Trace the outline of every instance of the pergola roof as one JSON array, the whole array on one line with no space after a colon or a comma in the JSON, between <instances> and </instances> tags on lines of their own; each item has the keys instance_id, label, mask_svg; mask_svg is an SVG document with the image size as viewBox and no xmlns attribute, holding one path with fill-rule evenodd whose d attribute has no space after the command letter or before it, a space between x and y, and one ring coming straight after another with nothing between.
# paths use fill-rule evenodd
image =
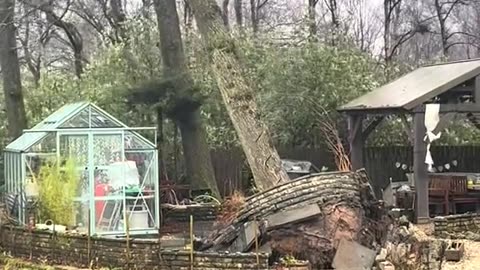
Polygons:
<instances>
[{"instance_id":1,"label":"pergola roof","mask_svg":"<svg viewBox=\"0 0 480 270\"><path fill-rule=\"evenodd\" d=\"M390 110L396 110L400 109L407 110L411 110L417 106L422 104L454 87L463 83L475 77L480 74L480 59L469 60L432 65L419 68L389 83L366 94L340 107L338 111L361 111Z\"/></svg>"}]
</instances>

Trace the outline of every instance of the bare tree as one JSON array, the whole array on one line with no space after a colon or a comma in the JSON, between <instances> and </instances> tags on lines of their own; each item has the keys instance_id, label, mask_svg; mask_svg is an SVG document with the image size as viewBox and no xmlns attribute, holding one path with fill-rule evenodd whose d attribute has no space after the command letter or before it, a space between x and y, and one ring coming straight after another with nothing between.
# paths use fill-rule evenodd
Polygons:
<instances>
[{"instance_id":1,"label":"bare tree","mask_svg":"<svg viewBox=\"0 0 480 270\"><path fill-rule=\"evenodd\" d=\"M418 13L416 17L407 16L406 11L407 4L403 5L406 0L384 0L384 28L383 35L384 43L383 54L385 65L390 66L394 59L399 53L403 45L414 37L417 33L424 34L430 32L429 22L433 17L421 18ZM386 77L390 77L388 73ZM387 74L389 70L387 67Z\"/></svg>"},{"instance_id":2,"label":"bare tree","mask_svg":"<svg viewBox=\"0 0 480 270\"><path fill-rule=\"evenodd\" d=\"M222 7L222 18L224 22L225 27L228 29L229 27L229 0L223 0Z\"/></svg>"},{"instance_id":3,"label":"bare tree","mask_svg":"<svg viewBox=\"0 0 480 270\"><path fill-rule=\"evenodd\" d=\"M237 26L241 29L243 26L243 1L241 0L234 0L234 5L235 15Z\"/></svg>"},{"instance_id":4,"label":"bare tree","mask_svg":"<svg viewBox=\"0 0 480 270\"><path fill-rule=\"evenodd\" d=\"M456 35L462 35L467 33L457 31L455 32L450 32L447 25L447 21L450 17L452 15L452 11L458 6L463 5L467 5L467 0L444 0L446 1L438 0L434 0L435 14L438 21L441 40L442 44L442 50L444 58L449 56L449 49L453 46L460 44L462 44L458 42L454 42L450 43L449 40Z\"/></svg>"},{"instance_id":5,"label":"bare tree","mask_svg":"<svg viewBox=\"0 0 480 270\"><path fill-rule=\"evenodd\" d=\"M331 34L331 42L332 46L335 46L337 42L337 38L338 32L340 28L339 11L338 5L337 4L337 0L324 0L324 2L330 15L331 25L331 30L330 28Z\"/></svg>"},{"instance_id":6,"label":"bare tree","mask_svg":"<svg viewBox=\"0 0 480 270\"><path fill-rule=\"evenodd\" d=\"M119 35L118 34L122 32L115 29L119 24L115 22L112 12L109 11L115 8L108 5L108 0L77 0L70 6L70 11L79 17L85 22L92 27L93 30L101 37L104 42L108 41L115 44L121 42ZM114 31L109 30L114 28Z\"/></svg>"},{"instance_id":7,"label":"bare tree","mask_svg":"<svg viewBox=\"0 0 480 270\"><path fill-rule=\"evenodd\" d=\"M122 40L126 40L127 38L127 32L126 34L125 24L127 17L123 8L122 1L120 0L110 0L110 2L113 26L114 29L117 37L121 38Z\"/></svg>"},{"instance_id":8,"label":"bare tree","mask_svg":"<svg viewBox=\"0 0 480 270\"><path fill-rule=\"evenodd\" d=\"M214 0L188 0L194 11L194 15L201 34L209 50L211 61L211 67L228 113L236 130L254 177L258 189L263 190L274 186L279 182L288 181L288 177L281 165L280 158L272 142L267 126L262 120L254 98L255 92L253 88L244 77L239 53L236 48L235 41L225 29L221 16L221 10Z\"/></svg>"},{"instance_id":9,"label":"bare tree","mask_svg":"<svg viewBox=\"0 0 480 270\"><path fill-rule=\"evenodd\" d=\"M476 1L471 3L468 5L463 5L458 7L454 12L454 20L460 24L459 30L457 36L458 42L463 42L458 50L456 50L459 55L458 58L472 58L480 56L480 2Z\"/></svg>"},{"instance_id":10,"label":"bare tree","mask_svg":"<svg viewBox=\"0 0 480 270\"><path fill-rule=\"evenodd\" d=\"M258 33L260 24L261 14L262 9L265 7L269 0L250 0L250 17L252 26L252 30L255 36Z\"/></svg>"},{"instance_id":11,"label":"bare tree","mask_svg":"<svg viewBox=\"0 0 480 270\"><path fill-rule=\"evenodd\" d=\"M35 86L38 87L40 83L41 72L43 51L46 45L49 41L51 37L51 31L45 28L45 23L38 17L41 17L39 11L30 7L30 6L23 4L20 12L24 11L19 20L18 19L19 27L18 39L20 42L23 53L23 61L26 65L33 78Z\"/></svg>"},{"instance_id":12,"label":"bare tree","mask_svg":"<svg viewBox=\"0 0 480 270\"><path fill-rule=\"evenodd\" d=\"M84 64L86 60L83 54L84 44L83 38L78 28L75 23L67 21L64 16L69 12L72 3L71 0L67 1L60 15L55 12L55 2L52 0L38 2L34 1L27 2L32 6L42 11L46 16L48 22L51 26L55 26L63 31L67 39L67 43L73 51L74 61L74 67L76 76L80 78L83 72Z\"/></svg>"},{"instance_id":13,"label":"bare tree","mask_svg":"<svg viewBox=\"0 0 480 270\"><path fill-rule=\"evenodd\" d=\"M16 32L14 22L15 4L15 0L2 0L0 4L0 66L2 71L4 96L8 125L8 135L10 139L14 139L18 137L23 133L23 129L27 128L27 121L22 90L20 67L17 51L16 36Z\"/></svg>"},{"instance_id":14,"label":"bare tree","mask_svg":"<svg viewBox=\"0 0 480 270\"><path fill-rule=\"evenodd\" d=\"M377 8L369 5L369 0L351 0L344 2L346 16L344 25L345 31L348 35L348 38L352 39L357 48L364 52L373 53L380 37L382 32L382 27L380 15Z\"/></svg>"},{"instance_id":15,"label":"bare tree","mask_svg":"<svg viewBox=\"0 0 480 270\"><path fill-rule=\"evenodd\" d=\"M397 47L393 46L392 37L393 37L392 28L394 28L394 24L398 24L399 15L400 16L402 0L384 0L384 31L383 35L384 43L384 60L387 66L390 64L395 53L398 48L401 44L397 43ZM401 39L406 39L410 37L412 33L408 32L403 35Z\"/></svg>"},{"instance_id":16,"label":"bare tree","mask_svg":"<svg viewBox=\"0 0 480 270\"><path fill-rule=\"evenodd\" d=\"M316 13L316 8L318 1L319 0L308 0L308 13L309 23L308 21L309 29L309 38L312 40L316 38L317 34L317 30Z\"/></svg>"}]
</instances>

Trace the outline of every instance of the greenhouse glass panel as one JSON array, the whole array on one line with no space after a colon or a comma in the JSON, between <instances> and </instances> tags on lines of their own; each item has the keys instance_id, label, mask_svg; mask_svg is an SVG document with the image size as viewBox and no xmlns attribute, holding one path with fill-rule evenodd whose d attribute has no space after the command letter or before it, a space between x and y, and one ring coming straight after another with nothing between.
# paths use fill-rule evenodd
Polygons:
<instances>
[{"instance_id":1,"label":"greenhouse glass panel","mask_svg":"<svg viewBox=\"0 0 480 270\"><path fill-rule=\"evenodd\" d=\"M125 131L125 149L128 150L146 150L150 149L155 148L155 145L150 142L149 140L137 133L130 131ZM152 132L151 136L156 136Z\"/></svg>"},{"instance_id":2,"label":"greenhouse glass panel","mask_svg":"<svg viewBox=\"0 0 480 270\"><path fill-rule=\"evenodd\" d=\"M56 132L52 132L47 134L37 142L25 151L30 152L47 153L56 152L57 146L56 136Z\"/></svg>"},{"instance_id":3,"label":"greenhouse glass panel","mask_svg":"<svg viewBox=\"0 0 480 270\"><path fill-rule=\"evenodd\" d=\"M6 188L6 190L9 194L12 190L11 185L12 182L10 177L11 173L14 170L8 169L4 169L4 173ZM10 161L10 156L13 154L11 153L6 152L4 156L4 166L5 168L9 168L12 167Z\"/></svg>"},{"instance_id":4,"label":"greenhouse glass panel","mask_svg":"<svg viewBox=\"0 0 480 270\"><path fill-rule=\"evenodd\" d=\"M88 219L88 217L90 205L90 201L88 199L84 200L77 200L74 204L75 218L74 223L77 227L77 231L81 233L87 233L88 231L88 227L87 229L89 217Z\"/></svg>"},{"instance_id":5,"label":"greenhouse glass panel","mask_svg":"<svg viewBox=\"0 0 480 270\"><path fill-rule=\"evenodd\" d=\"M92 127L113 128L117 127L121 127L122 125L120 122L115 119L110 118L110 116L105 112L104 112L98 108L95 108L91 107L91 111L90 126Z\"/></svg>"},{"instance_id":6,"label":"greenhouse glass panel","mask_svg":"<svg viewBox=\"0 0 480 270\"><path fill-rule=\"evenodd\" d=\"M16 165L16 156L18 155L12 155L11 158L12 166L13 170L12 175L13 188L13 192L17 194L19 190L18 189L18 185L20 184L18 180L17 176L19 172L18 168Z\"/></svg>"},{"instance_id":7,"label":"greenhouse glass panel","mask_svg":"<svg viewBox=\"0 0 480 270\"><path fill-rule=\"evenodd\" d=\"M100 166L101 167L107 166L112 163L120 161L123 159L123 154L122 133L117 133L115 134L94 134L93 140L93 144L94 166L96 167Z\"/></svg>"},{"instance_id":8,"label":"greenhouse glass panel","mask_svg":"<svg viewBox=\"0 0 480 270\"><path fill-rule=\"evenodd\" d=\"M121 123L115 120L110 118L111 117L99 109L95 108L92 106L88 106L82 110L70 119L61 125L60 127L65 128L88 128L92 127L93 128L97 127L105 128L109 128L122 127Z\"/></svg>"},{"instance_id":9,"label":"greenhouse glass panel","mask_svg":"<svg viewBox=\"0 0 480 270\"><path fill-rule=\"evenodd\" d=\"M156 227L155 226L158 222L159 214L156 205L158 205L158 182L154 179L158 179L157 174L157 165L155 151L128 151L126 154L127 159L135 162L138 169L140 180L139 186L131 188L127 195L127 206L129 217L133 220L131 228L133 230L143 230Z\"/></svg>"},{"instance_id":10,"label":"greenhouse glass panel","mask_svg":"<svg viewBox=\"0 0 480 270\"><path fill-rule=\"evenodd\" d=\"M77 168L79 177L79 186L77 194L78 198L76 199L85 201L89 198L90 184L89 186L88 158L89 150L88 145L89 139L89 135L85 133L59 133L59 151L58 155L61 160L64 161L71 159L75 164Z\"/></svg>"},{"instance_id":11,"label":"greenhouse glass panel","mask_svg":"<svg viewBox=\"0 0 480 270\"><path fill-rule=\"evenodd\" d=\"M15 171L14 169L14 179L13 179L16 184L16 191L19 192L21 191L22 187L22 182L23 182L20 175L21 173L21 161L20 159L21 155L13 155L14 160L13 164L14 164Z\"/></svg>"}]
</instances>

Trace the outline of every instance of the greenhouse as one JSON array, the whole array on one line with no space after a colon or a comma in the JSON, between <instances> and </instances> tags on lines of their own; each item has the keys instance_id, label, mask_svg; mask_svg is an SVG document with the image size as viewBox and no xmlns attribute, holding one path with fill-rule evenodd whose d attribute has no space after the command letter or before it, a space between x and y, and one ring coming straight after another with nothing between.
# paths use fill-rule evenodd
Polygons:
<instances>
[{"instance_id":1,"label":"greenhouse","mask_svg":"<svg viewBox=\"0 0 480 270\"><path fill-rule=\"evenodd\" d=\"M65 209L68 219L62 219L65 226L69 225L79 231L88 232L92 235L123 235L127 233L134 234L158 233L159 224L158 159L156 147L156 129L144 127L130 128L94 104L86 102L65 105L11 143L4 149L6 190L8 194L14 195L15 201L13 214L20 224L28 223L27 208L33 201L47 209L47 217L56 223L61 223L59 218L54 219L54 210L60 207L64 200L56 204L54 199L44 201L50 189L53 195L56 187L61 186L60 195L71 194L71 210ZM53 168L60 173L56 176L47 168Z\"/></svg>"}]
</instances>

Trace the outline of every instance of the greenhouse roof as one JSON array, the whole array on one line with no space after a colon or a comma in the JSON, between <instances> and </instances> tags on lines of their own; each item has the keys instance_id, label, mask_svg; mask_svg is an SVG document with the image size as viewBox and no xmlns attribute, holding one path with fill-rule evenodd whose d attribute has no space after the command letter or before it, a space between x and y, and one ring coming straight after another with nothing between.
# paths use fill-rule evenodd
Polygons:
<instances>
[{"instance_id":1,"label":"greenhouse roof","mask_svg":"<svg viewBox=\"0 0 480 270\"><path fill-rule=\"evenodd\" d=\"M79 102L65 105L50 115L32 128L30 132L26 132L8 145L4 150L9 151L22 152L27 150L48 135L48 131L40 132L41 130L49 130L60 129L67 130L73 128L83 128L87 129L92 128L127 128L127 126L94 104L89 102ZM131 133L141 140L144 144L154 147L154 144L139 134L132 131ZM39 130L39 132L31 132L36 130Z\"/></svg>"}]
</instances>

